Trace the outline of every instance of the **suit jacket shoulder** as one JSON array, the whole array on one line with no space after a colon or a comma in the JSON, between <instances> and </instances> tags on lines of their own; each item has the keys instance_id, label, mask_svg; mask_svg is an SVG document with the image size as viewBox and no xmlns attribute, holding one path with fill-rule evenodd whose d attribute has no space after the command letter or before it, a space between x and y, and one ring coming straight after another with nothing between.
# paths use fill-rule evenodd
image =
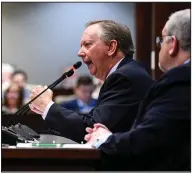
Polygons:
<instances>
[{"instance_id":1,"label":"suit jacket shoulder","mask_svg":"<svg viewBox=\"0 0 195 174\"><path fill-rule=\"evenodd\" d=\"M103 90L109 90L109 87L116 84L117 80L119 80L119 78L123 78L124 80L128 81L129 85L129 88L131 85L131 89L135 91L133 92L132 90L131 96L132 98L140 100L140 98L144 99L143 98L149 90L152 85L153 85L155 81L153 81L146 70L143 66L143 65L136 61L132 59L128 59L126 58L120 63L116 71L111 74L106 80L100 91L100 95L99 96L105 91ZM120 88L124 90L123 87L123 83L117 83ZM99 97L98 101L99 100L101 100L101 97Z\"/></svg>"},{"instance_id":2,"label":"suit jacket shoulder","mask_svg":"<svg viewBox=\"0 0 195 174\"><path fill-rule=\"evenodd\" d=\"M190 63L186 63L188 64L184 64L174 68L170 70L166 73L164 75L159 81L158 84L160 85L164 85L162 84L166 85L176 83L186 83L184 82L189 83L191 83L191 67Z\"/></svg>"}]
</instances>

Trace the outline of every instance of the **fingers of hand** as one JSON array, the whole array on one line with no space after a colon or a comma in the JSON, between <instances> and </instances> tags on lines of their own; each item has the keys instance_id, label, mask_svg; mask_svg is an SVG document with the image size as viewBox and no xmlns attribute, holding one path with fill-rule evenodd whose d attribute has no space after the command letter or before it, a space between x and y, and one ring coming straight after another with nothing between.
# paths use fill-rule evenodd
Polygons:
<instances>
[{"instance_id":1,"label":"fingers of hand","mask_svg":"<svg viewBox=\"0 0 195 174\"><path fill-rule=\"evenodd\" d=\"M36 94L42 92L44 89L44 87L40 86L36 86L32 91L33 94Z\"/></svg>"},{"instance_id":2,"label":"fingers of hand","mask_svg":"<svg viewBox=\"0 0 195 174\"><path fill-rule=\"evenodd\" d=\"M47 90L47 91L51 98L52 98L53 94L53 91L50 89Z\"/></svg>"},{"instance_id":3,"label":"fingers of hand","mask_svg":"<svg viewBox=\"0 0 195 174\"><path fill-rule=\"evenodd\" d=\"M30 100L34 99L33 98L33 95L31 93L30 95Z\"/></svg>"},{"instance_id":4,"label":"fingers of hand","mask_svg":"<svg viewBox=\"0 0 195 174\"><path fill-rule=\"evenodd\" d=\"M108 130L108 128L104 125L100 123L96 123L95 125L94 123L94 128L98 129L100 127Z\"/></svg>"},{"instance_id":5,"label":"fingers of hand","mask_svg":"<svg viewBox=\"0 0 195 174\"><path fill-rule=\"evenodd\" d=\"M38 114L42 115L42 112L36 108L33 104L29 104L30 109L34 112Z\"/></svg>"},{"instance_id":6,"label":"fingers of hand","mask_svg":"<svg viewBox=\"0 0 195 174\"><path fill-rule=\"evenodd\" d=\"M93 132L93 129L89 127L87 127L86 130L86 132L91 133Z\"/></svg>"},{"instance_id":7,"label":"fingers of hand","mask_svg":"<svg viewBox=\"0 0 195 174\"><path fill-rule=\"evenodd\" d=\"M91 134L86 134L88 135L85 135L84 139L86 140L84 141L89 141L91 138Z\"/></svg>"},{"instance_id":8,"label":"fingers of hand","mask_svg":"<svg viewBox=\"0 0 195 174\"><path fill-rule=\"evenodd\" d=\"M30 105L33 110L38 110L34 104L32 102Z\"/></svg>"},{"instance_id":9,"label":"fingers of hand","mask_svg":"<svg viewBox=\"0 0 195 174\"><path fill-rule=\"evenodd\" d=\"M30 103L29 105L29 108L33 111L34 108L33 107Z\"/></svg>"},{"instance_id":10,"label":"fingers of hand","mask_svg":"<svg viewBox=\"0 0 195 174\"><path fill-rule=\"evenodd\" d=\"M30 109L33 111L35 111L35 107L31 104L29 104Z\"/></svg>"}]
</instances>

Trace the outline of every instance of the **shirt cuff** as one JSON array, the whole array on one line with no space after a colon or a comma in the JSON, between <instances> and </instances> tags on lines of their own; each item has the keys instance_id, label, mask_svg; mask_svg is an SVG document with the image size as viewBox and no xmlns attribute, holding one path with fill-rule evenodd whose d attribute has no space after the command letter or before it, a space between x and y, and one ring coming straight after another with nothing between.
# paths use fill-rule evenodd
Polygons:
<instances>
[{"instance_id":1,"label":"shirt cuff","mask_svg":"<svg viewBox=\"0 0 195 174\"><path fill-rule=\"evenodd\" d=\"M112 134L113 133L108 133L108 134L100 136L95 143L92 144L92 148L93 147L97 149L99 148L99 146L105 142L106 142L106 141Z\"/></svg>"},{"instance_id":2,"label":"shirt cuff","mask_svg":"<svg viewBox=\"0 0 195 174\"><path fill-rule=\"evenodd\" d=\"M46 108L43 113L42 118L45 120L48 112L50 108L54 103L52 100L46 107Z\"/></svg>"}]
</instances>

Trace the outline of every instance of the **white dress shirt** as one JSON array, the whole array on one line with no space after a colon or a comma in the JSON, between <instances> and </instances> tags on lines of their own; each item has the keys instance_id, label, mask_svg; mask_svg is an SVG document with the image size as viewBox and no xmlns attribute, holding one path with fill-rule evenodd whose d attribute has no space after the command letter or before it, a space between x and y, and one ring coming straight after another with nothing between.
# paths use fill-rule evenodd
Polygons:
<instances>
[{"instance_id":1,"label":"white dress shirt","mask_svg":"<svg viewBox=\"0 0 195 174\"><path fill-rule=\"evenodd\" d=\"M190 62L191 59L187 59L184 63L185 64L189 62Z\"/></svg>"}]
</instances>

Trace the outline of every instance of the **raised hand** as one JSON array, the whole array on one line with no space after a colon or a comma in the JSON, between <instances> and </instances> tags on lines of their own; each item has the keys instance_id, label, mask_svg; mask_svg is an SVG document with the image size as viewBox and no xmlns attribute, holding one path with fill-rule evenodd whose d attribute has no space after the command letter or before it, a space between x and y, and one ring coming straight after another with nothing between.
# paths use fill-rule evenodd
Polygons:
<instances>
[{"instance_id":1,"label":"raised hand","mask_svg":"<svg viewBox=\"0 0 195 174\"><path fill-rule=\"evenodd\" d=\"M29 106L32 111L42 115L44 111L45 110L47 105L51 102L52 102L52 100L53 92L49 89L47 90L40 96L29 105ZM43 87L44 86L39 86L35 87L32 91L32 92L30 96L30 100L32 100L34 98L44 90L48 87L47 86Z\"/></svg>"}]
</instances>

